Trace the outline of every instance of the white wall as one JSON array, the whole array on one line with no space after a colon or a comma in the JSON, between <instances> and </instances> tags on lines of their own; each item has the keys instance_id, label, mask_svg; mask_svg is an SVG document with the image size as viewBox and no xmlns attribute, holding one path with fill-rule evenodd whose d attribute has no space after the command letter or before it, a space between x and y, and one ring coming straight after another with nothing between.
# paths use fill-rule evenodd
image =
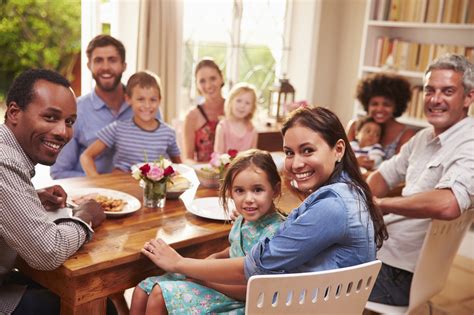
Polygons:
<instances>
[{"instance_id":1,"label":"white wall","mask_svg":"<svg viewBox=\"0 0 474 315\"><path fill-rule=\"evenodd\" d=\"M322 0L319 41L317 44L317 55L313 94L312 97L317 105L328 107L338 115L344 125L349 121L352 115L355 87L357 83L358 64L361 46L366 0Z\"/></svg>"},{"instance_id":2,"label":"white wall","mask_svg":"<svg viewBox=\"0 0 474 315\"><path fill-rule=\"evenodd\" d=\"M357 83L358 66L362 37L362 32L365 14L366 0L319 0L313 1L295 0L293 4L293 23L291 32L292 36L288 76L296 91L296 100L306 99L312 104L327 107L334 111L339 117L344 125L351 119L353 107L355 87Z\"/></svg>"},{"instance_id":3,"label":"white wall","mask_svg":"<svg viewBox=\"0 0 474 315\"><path fill-rule=\"evenodd\" d=\"M317 47L316 45L319 34L319 24L318 22L320 13L321 1L319 0L315 1L295 0L292 5L292 22L290 36L290 45L291 49L288 60L288 77L291 83L295 88L295 96L296 100L306 100L313 104L312 94L314 77L313 73L316 69L315 58L317 55Z\"/></svg>"}]
</instances>

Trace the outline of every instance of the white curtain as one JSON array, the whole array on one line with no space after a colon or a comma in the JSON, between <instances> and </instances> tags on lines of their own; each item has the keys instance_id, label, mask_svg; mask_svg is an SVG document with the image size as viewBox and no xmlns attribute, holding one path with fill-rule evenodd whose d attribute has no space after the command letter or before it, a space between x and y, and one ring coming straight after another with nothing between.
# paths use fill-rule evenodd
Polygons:
<instances>
[{"instance_id":1,"label":"white curtain","mask_svg":"<svg viewBox=\"0 0 474 315\"><path fill-rule=\"evenodd\" d=\"M170 123L177 116L179 103L182 68L181 69L182 29L182 1L166 0L140 0L140 7L138 43L137 64L137 71L148 70L155 72L161 79L163 97L161 103L161 110L164 120Z\"/></svg>"}]
</instances>

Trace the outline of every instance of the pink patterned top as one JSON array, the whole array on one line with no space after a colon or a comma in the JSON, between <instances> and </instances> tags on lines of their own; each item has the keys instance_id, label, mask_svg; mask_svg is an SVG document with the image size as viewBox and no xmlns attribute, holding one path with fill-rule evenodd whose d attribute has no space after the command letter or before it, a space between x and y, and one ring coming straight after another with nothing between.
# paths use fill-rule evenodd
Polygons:
<instances>
[{"instance_id":1,"label":"pink patterned top","mask_svg":"<svg viewBox=\"0 0 474 315\"><path fill-rule=\"evenodd\" d=\"M219 122L223 131L224 137L224 153L231 149L239 151L244 151L252 148L253 139L258 135L256 130L252 125L252 129L249 130L247 129L236 135L231 129L229 121L225 119Z\"/></svg>"}]
</instances>

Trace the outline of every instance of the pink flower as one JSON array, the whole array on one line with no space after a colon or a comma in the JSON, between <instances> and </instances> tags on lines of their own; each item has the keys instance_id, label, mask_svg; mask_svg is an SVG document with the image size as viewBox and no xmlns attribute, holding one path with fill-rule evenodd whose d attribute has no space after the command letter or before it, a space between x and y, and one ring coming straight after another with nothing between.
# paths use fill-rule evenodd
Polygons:
<instances>
[{"instance_id":1,"label":"pink flower","mask_svg":"<svg viewBox=\"0 0 474 315\"><path fill-rule=\"evenodd\" d=\"M216 152L213 152L211 155L210 165L214 167L219 168L221 165L220 154Z\"/></svg>"},{"instance_id":2,"label":"pink flower","mask_svg":"<svg viewBox=\"0 0 474 315\"><path fill-rule=\"evenodd\" d=\"M142 180L146 182L152 183L157 182L165 183L169 181L171 176L175 173L175 170L173 169L171 161L168 160L162 157L159 158L159 159L152 162L148 162L136 164L131 167L132 177L137 180Z\"/></svg>"},{"instance_id":3,"label":"pink flower","mask_svg":"<svg viewBox=\"0 0 474 315\"><path fill-rule=\"evenodd\" d=\"M162 168L156 165L153 165L149 171L147 175L147 178L154 181L158 181L162 179L164 175L164 172Z\"/></svg>"}]
</instances>

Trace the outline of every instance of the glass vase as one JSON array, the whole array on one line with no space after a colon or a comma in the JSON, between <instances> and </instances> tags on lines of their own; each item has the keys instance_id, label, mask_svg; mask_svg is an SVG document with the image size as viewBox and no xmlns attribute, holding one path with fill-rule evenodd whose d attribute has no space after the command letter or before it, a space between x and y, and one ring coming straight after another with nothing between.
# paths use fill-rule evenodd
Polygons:
<instances>
[{"instance_id":1,"label":"glass vase","mask_svg":"<svg viewBox=\"0 0 474 315\"><path fill-rule=\"evenodd\" d=\"M166 181L162 182L150 182L146 181L144 188L143 201L144 207L149 208L164 208L166 200Z\"/></svg>"}]
</instances>

